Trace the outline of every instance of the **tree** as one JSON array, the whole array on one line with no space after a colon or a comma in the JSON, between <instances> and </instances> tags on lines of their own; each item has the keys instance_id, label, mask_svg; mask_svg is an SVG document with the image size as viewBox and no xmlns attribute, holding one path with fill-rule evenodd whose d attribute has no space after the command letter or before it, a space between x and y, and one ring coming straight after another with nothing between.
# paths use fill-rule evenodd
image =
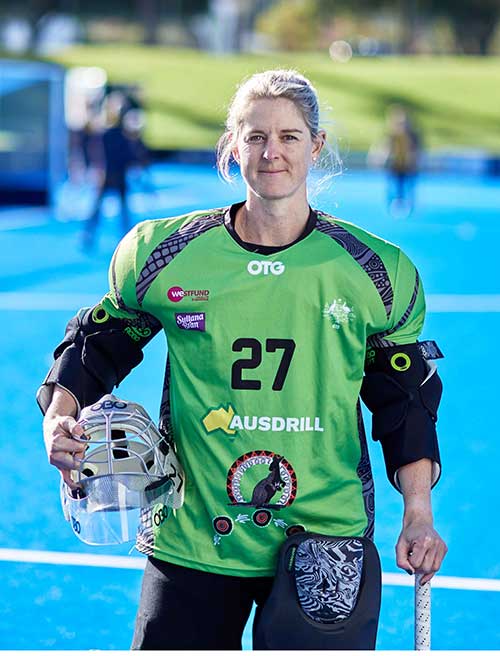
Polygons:
<instances>
[{"instance_id":1,"label":"tree","mask_svg":"<svg viewBox=\"0 0 500 656\"><path fill-rule=\"evenodd\" d=\"M136 0L136 9L144 30L143 39L143 43L147 45L156 45L158 41L159 13L158 0Z\"/></svg>"},{"instance_id":2,"label":"tree","mask_svg":"<svg viewBox=\"0 0 500 656\"><path fill-rule=\"evenodd\" d=\"M260 15L257 21L257 27L260 32L269 36L274 42L276 47L283 50L308 50L316 46L319 23L316 0L282 0Z\"/></svg>"},{"instance_id":3,"label":"tree","mask_svg":"<svg viewBox=\"0 0 500 656\"><path fill-rule=\"evenodd\" d=\"M458 48L462 52L466 54L474 54L487 55L500 17L500 0L494 0L438 0L419 0L421 7L436 16L443 16L449 19L452 23Z\"/></svg>"},{"instance_id":4,"label":"tree","mask_svg":"<svg viewBox=\"0 0 500 656\"><path fill-rule=\"evenodd\" d=\"M383 8L391 8L400 15L403 29L403 37L400 46L402 52L411 52L412 37L419 21L424 21L433 18L444 18L450 21L454 32L458 50L466 54L474 54L487 55L500 17L500 0L382 0L316 0L319 13L324 17L331 17L340 9L349 9L359 11L378 11Z\"/></svg>"}]
</instances>

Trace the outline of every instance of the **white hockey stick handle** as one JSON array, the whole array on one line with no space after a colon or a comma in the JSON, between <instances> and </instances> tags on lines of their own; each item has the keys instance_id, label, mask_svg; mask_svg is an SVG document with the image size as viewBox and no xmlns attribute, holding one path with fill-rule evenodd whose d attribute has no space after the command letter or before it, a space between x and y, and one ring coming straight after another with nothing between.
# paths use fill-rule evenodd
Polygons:
<instances>
[{"instance_id":1,"label":"white hockey stick handle","mask_svg":"<svg viewBox=\"0 0 500 656\"><path fill-rule=\"evenodd\" d=\"M422 574L415 574L415 633L414 646L415 650L431 650L431 585L430 581L423 585L419 585Z\"/></svg>"}]
</instances>

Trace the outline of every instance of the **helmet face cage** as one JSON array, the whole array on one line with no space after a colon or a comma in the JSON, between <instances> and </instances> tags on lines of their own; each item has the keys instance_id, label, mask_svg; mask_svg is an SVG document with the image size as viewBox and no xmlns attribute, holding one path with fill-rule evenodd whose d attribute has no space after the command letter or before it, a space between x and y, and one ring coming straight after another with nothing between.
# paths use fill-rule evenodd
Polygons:
<instances>
[{"instance_id":1,"label":"helmet face cage","mask_svg":"<svg viewBox=\"0 0 500 656\"><path fill-rule=\"evenodd\" d=\"M77 474L77 482L82 482L90 476L123 472L139 473L147 477L150 483L154 482L154 476L165 476L165 454L169 448L164 437L159 433L150 417L146 413L142 407L134 403L118 400L112 401L107 399L84 409L78 422L84 430L88 447Z\"/></svg>"},{"instance_id":2,"label":"helmet face cage","mask_svg":"<svg viewBox=\"0 0 500 656\"><path fill-rule=\"evenodd\" d=\"M119 399L112 395L105 395L96 403L83 409L78 422L84 430L85 437L77 439L86 443L87 447L78 469L72 473L72 478L78 486L76 492L63 484L62 502L65 515L79 539L90 544L108 544L125 542L134 539L136 531L141 529L142 518L147 516L148 508L159 504L169 508L179 508L183 501L183 473L173 448L159 432L151 418L139 404Z\"/></svg>"}]
</instances>

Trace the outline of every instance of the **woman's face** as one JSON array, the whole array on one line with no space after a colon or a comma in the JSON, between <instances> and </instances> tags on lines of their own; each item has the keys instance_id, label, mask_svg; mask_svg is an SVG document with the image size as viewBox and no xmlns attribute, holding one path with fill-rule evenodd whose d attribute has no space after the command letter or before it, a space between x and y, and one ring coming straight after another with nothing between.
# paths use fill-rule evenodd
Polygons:
<instances>
[{"instance_id":1,"label":"woman's face","mask_svg":"<svg viewBox=\"0 0 500 656\"><path fill-rule=\"evenodd\" d=\"M302 114L292 101L283 98L253 100L249 104L239 131L233 155L239 164L243 178L254 194L263 199L274 200L306 194L306 180L310 166L320 153L325 133L320 133L319 137L313 142L310 131L303 118Z\"/></svg>"}]
</instances>

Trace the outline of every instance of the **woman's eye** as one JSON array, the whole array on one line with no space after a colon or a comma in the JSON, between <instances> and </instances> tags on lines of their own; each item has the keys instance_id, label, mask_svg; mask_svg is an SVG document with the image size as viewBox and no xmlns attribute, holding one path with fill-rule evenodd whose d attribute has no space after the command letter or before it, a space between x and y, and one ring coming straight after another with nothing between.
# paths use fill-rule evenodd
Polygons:
<instances>
[{"instance_id":1,"label":"woman's eye","mask_svg":"<svg viewBox=\"0 0 500 656\"><path fill-rule=\"evenodd\" d=\"M284 135L283 139L286 141L290 142L291 141L296 141L297 139L297 137L293 135L289 134L288 135Z\"/></svg>"},{"instance_id":2,"label":"woman's eye","mask_svg":"<svg viewBox=\"0 0 500 656\"><path fill-rule=\"evenodd\" d=\"M252 143L259 142L263 140L263 136L261 135L250 135L247 139L247 141Z\"/></svg>"}]
</instances>

